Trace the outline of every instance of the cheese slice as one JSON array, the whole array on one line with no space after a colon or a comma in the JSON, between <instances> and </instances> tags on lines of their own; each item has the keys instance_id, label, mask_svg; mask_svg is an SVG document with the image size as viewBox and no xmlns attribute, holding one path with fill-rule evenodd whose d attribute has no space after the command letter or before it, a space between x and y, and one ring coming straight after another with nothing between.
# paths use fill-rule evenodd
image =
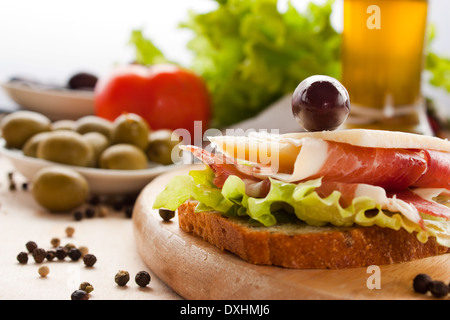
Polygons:
<instances>
[{"instance_id":1,"label":"cheese slice","mask_svg":"<svg viewBox=\"0 0 450 320\"><path fill-rule=\"evenodd\" d=\"M268 173L254 174L260 179L270 176L286 182L298 181L309 177L317 173L322 167L327 159L328 153L328 145L324 140L306 137L300 139L282 138L280 136L266 133L260 134L253 133L248 136L217 136L209 138L213 147L220 152L225 154L230 157L246 161L252 163L271 167L272 171Z\"/></svg>"},{"instance_id":2,"label":"cheese slice","mask_svg":"<svg viewBox=\"0 0 450 320\"><path fill-rule=\"evenodd\" d=\"M306 132L292 133L280 135L278 138L282 140L289 139L298 140L307 137L317 138L329 141L339 142L351 144L357 146L365 147L384 148L420 149L435 150L437 151L450 152L450 142L446 139L442 139L437 137L394 131L359 129L345 129L345 130L310 132Z\"/></svg>"},{"instance_id":3,"label":"cheese slice","mask_svg":"<svg viewBox=\"0 0 450 320\"><path fill-rule=\"evenodd\" d=\"M279 172L291 172L294 165L301 150L302 142L291 139L280 139L280 136L264 133L262 134L251 134L247 136L219 136L209 137L213 148L233 158L264 165L279 168Z\"/></svg>"}]
</instances>

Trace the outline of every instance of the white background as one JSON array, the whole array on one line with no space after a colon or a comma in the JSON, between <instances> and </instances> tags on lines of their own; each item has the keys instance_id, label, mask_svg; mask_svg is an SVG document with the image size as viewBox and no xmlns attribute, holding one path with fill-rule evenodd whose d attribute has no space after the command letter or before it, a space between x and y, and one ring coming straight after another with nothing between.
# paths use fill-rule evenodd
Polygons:
<instances>
[{"instance_id":1,"label":"white background","mask_svg":"<svg viewBox=\"0 0 450 320\"><path fill-rule=\"evenodd\" d=\"M217 7L213 0L80 0L74 1L52 0L0 0L0 83L12 76L28 76L39 80L63 83L74 73L80 71L88 71L100 76L108 72L114 64L130 62L133 58L133 49L127 44L132 29L141 28L145 35L153 40L166 56L188 66L190 59L190 54L185 45L192 35L189 30L178 29L178 23L186 20L190 9L199 12L205 12ZM429 0L429 21L437 26L438 36L434 44L434 50L450 57L450 0ZM342 29L342 0L336 0L332 20L333 24L340 32ZM0 95L0 108L7 108L14 105L1 90ZM305 0L294 0L293 3L301 10L309 2ZM280 8L286 3L280 0Z\"/></svg>"}]
</instances>

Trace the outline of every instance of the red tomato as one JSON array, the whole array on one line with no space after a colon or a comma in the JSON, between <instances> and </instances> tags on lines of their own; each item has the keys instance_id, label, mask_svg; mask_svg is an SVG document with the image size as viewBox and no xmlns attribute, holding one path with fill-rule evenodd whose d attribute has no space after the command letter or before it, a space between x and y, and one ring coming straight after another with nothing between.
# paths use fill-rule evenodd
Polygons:
<instances>
[{"instance_id":1,"label":"red tomato","mask_svg":"<svg viewBox=\"0 0 450 320\"><path fill-rule=\"evenodd\" d=\"M193 140L194 137L194 121L201 121L202 133L208 128L210 117L210 98L206 86L199 76L188 70L182 69L174 65L158 65L150 67L138 65L127 65L117 69L108 77L99 79L95 89L95 111L96 115L112 121L124 112L135 113L146 119L152 130L165 129L175 130L181 128L189 131Z\"/></svg>"}]
</instances>

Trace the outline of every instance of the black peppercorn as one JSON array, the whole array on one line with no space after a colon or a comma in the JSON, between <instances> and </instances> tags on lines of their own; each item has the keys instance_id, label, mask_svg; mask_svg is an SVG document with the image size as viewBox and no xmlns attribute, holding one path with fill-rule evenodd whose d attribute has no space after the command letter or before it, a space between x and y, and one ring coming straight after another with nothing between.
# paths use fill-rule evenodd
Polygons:
<instances>
[{"instance_id":1,"label":"black peppercorn","mask_svg":"<svg viewBox=\"0 0 450 320\"><path fill-rule=\"evenodd\" d=\"M48 250L46 254L46 259L49 261L53 261L56 256L56 255L55 251L51 250Z\"/></svg>"},{"instance_id":2,"label":"black peppercorn","mask_svg":"<svg viewBox=\"0 0 450 320\"><path fill-rule=\"evenodd\" d=\"M83 216L82 212L78 210L74 212L73 215L75 221L79 221L82 220Z\"/></svg>"},{"instance_id":3,"label":"black peppercorn","mask_svg":"<svg viewBox=\"0 0 450 320\"><path fill-rule=\"evenodd\" d=\"M130 278L129 275L130 274L126 271L120 270L115 276L115 282L120 286L125 286L128 282Z\"/></svg>"},{"instance_id":4,"label":"black peppercorn","mask_svg":"<svg viewBox=\"0 0 450 320\"><path fill-rule=\"evenodd\" d=\"M90 207L89 207L85 209L85 215L87 218L91 218L94 217L95 213L95 209Z\"/></svg>"},{"instance_id":5,"label":"black peppercorn","mask_svg":"<svg viewBox=\"0 0 450 320\"><path fill-rule=\"evenodd\" d=\"M32 255L36 263L42 263L46 257L47 255L46 250L42 248L37 248L33 250Z\"/></svg>"},{"instance_id":6,"label":"black peppercorn","mask_svg":"<svg viewBox=\"0 0 450 320\"><path fill-rule=\"evenodd\" d=\"M150 283L151 279L151 277L149 273L145 271L141 271L137 273L135 277L135 282L141 287L145 287Z\"/></svg>"},{"instance_id":7,"label":"black peppercorn","mask_svg":"<svg viewBox=\"0 0 450 320\"><path fill-rule=\"evenodd\" d=\"M67 257L68 253L66 249L64 247L58 246L55 251L55 255L58 260L63 260Z\"/></svg>"},{"instance_id":8,"label":"black peppercorn","mask_svg":"<svg viewBox=\"0 0 450 320\"><path fill-rule=\"evenodd\" d=\"M425 274L418 274L413 280L413 285L414 291L420 293L424 293L428 292L429 288L429 284L431 283L432 279L429 275Z\"/></svg>"},{"instance_id":9,"label":"black peppercorn","mask_svg":"<svg viewBox=\"0 0 450 320\"><path fill-rule=\"evenodd\" d=\"M123 208L124 204L122 200L121 199L118 199L114 200L114 201L112 206L115 211L121 211Z\"/></svg>"},{"instance_id":10,"label":"black peppercorn","mask_svg":"<svg viewBox=\"0 0 450 320\"><path fill-rule=\"evenodd\" d=\"M75 290L71 295L71 300L88 300L89 298L89 296L87 292L83 290Z\"/></svg>"},{"instance_id":11,"label":"black peppercorn","mask_svg":"<svg viewBox=\"0 0 450 320\"><path fill-rule=\"evenodd\" d=\"M71 260L76 261L78 261L81 257L81 252L80 250L76 248L72 248L72 250L71 248L68 254L71 259Z\"/></svg>"},{"instance_id":12,"label":"black peppercorn","mask_svg":"<svg viewBox=\"0 0 450 320\"><path fill-rule=\"evenodd\" d=\"M159 209L159 214L164 221L168 221L172 219L175 215L175 212L171 210L165 209Z\"/></svg>"},{"instance_id":13,"label":"black peppercorn","mask_svg":"<svg viewBox=\"0 0 450 320\"><path fill-rule=\"evenodd\" d=\"M86 254L83 258L83 260L85 264L87 267L91 267L96 263L97 259L94 254Z\"/></svg>"},{"instance_id":14,"label":"black peppercorn","mask_svg":"<svg viewBox=\"0 0 450 320\"><path fill-rule=\"evenodd\" d=\"M18 260L20 264L26 264L28 261L28 253L24 252L20 252L17 256L17 260Z\"/></svg>"},{"instance_id":15,"label":"black peppercorn","mask_svg":"<svg viewBox=\"0 0 450 320\"><path fill-rule=\"evenodd\" d=\"M129 194L125 196L123 201L125 205L130 206L134 206L135 202L136 202L137 198L138 195L134 194Z\"/></svg>"},{"instance_id":16,"label":"black peppercorn","mask_svg":"<svg viewBox=\"0 0 450 320\"><path fill-rule=\"evenodd\" d=\"M100 197L97 195L93 195L88 199L88 203L95 206L99 204L100 202Z\"/></svg>"},{"instance_id":17,"label":"black peppercorn","mask_svg":"<svg viewBox=\"0 0 450 320\"><path fill-rule=\"evenodd\" d=\"M125 216L128 218L132 218L133 211L133 207L126 207L125 210Z\"/></svg>"},{"instance_id":18,"label":"black peppercorn","mask_svg":"<svg viewBox=\"0 0 450 320\"><path fill-rule=\"evenodd\" d=\"M434 297L441 298L447 295L449 291L449 288L447 284L446 285L443 281L439 281L435 280L437 281L431 281L429 285L429 290Z\"/></svg>"},{"instance_id":19,"label":"black peppercorn","mask_svg":"<svg viewBox=\"0 0 450 320\"><path fill-rule=\"evenodd\" d=\"M12 180L9 185L9 190L11 191L15 191L17 189L16 185Z\"/></svg>"},{"instance_id":20,"label":"black peppercorn","mask_svg":"<svg viewBox=\"0 0 450 320\"><path fill-rule=\"evenodd\" d=\"M26 247L29 253L32 253L34 249L36 249L38 247L36 243L33 241L29 241L26 243Z\"/></svg>"}]
</instances>

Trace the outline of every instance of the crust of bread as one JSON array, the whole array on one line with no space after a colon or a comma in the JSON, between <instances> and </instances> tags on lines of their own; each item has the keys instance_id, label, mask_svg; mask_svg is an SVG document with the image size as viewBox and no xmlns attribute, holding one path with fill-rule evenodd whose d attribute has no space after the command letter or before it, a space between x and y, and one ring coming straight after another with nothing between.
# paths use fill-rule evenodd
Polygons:
<instances>
[{"instance_id":1,"label":"crust of bread","mask_svg":"<svg viewBox=\"0 0 450 320\"><path fill-rule=\"evenodd\" d=\"M249 263L299 269L337 269L363 267L371 265L383 265L410 261L438 255L450 252L450 248L439 245L434 238L430 238L425 244L418 241L415 234L411 234L402 229L398 231L377 226L367 227L358 226L352 227L317 227L309 226L300 222L295 224L283 224L270 227L249 224L247 219L239 218L232 218L226 217L217 212L195 212L196 201L187 201L178 208L178 215L179 227L184 231L195 234L222 250L230 251Z\"/></svg>"}]
</instances>

